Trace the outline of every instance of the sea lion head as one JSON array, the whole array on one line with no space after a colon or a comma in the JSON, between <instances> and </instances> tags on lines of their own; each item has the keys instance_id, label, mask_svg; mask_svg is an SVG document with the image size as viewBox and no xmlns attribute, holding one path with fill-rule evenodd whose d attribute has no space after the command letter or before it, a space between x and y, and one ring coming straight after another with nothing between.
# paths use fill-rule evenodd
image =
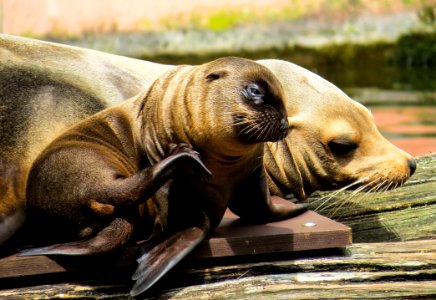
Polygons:
<instances>
[{"instance_id":1,"label":"sea lion head","mask_svg":"<svg viewBox=\"0 0 436 300\"><path fill-rule=\"evenodd\" d=\"M279 145L268 145L265 157L265 165L270 177L270 184L272 192L283 196L291 193L299 199L305 199L313 192L317 190L328 190L346 187L369 191L377 191L391 189L402 185L414 172L416 168L415 160L408 154L395 146L383 137L377 128L371 113L366 107L351 99L337 87L312 72L290 63L282 61L267 60L261 62L269 68L280 79L288 99L285 104L289 115L290 132L286 139Z\"/></svg>"},{"instance_id":2,"label":"sea lion head","mask_svg":"<svg viewBox=\"0 0 436 300\"><path fill-rule=\"evenodd\" d=\"M150 88L145 105L144 122L148 128L145 132L147 140L145 146L157 145L160 157L163 153L165 143L183 142L189 144L201 153L206 151L209 156L219 152L221 155L236 157L246 152L248 147L268 141L272 142L283 139L288 133L287 115L283 99L283 91L280 83L274 75L265 67L250 60L234 57L224 57L199 66L180 66L160 77ZM149 153L157 152L149 148Z\"/></svg>"}]
</instances>

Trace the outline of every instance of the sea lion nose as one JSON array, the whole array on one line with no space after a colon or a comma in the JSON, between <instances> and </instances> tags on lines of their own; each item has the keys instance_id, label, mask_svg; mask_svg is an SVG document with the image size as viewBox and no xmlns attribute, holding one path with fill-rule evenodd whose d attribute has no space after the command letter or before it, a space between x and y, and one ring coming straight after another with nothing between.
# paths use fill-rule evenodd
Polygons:
<instances>
[{"instance_id":1,"label":"sea lion nose","mask_svg":"<svg viewBox=\"0 0 436 300\"><path fill-rule=\"evenodd\" d=\"M288 122L286 118L282 118L284 119L281 119L280 124L280 130L283 131L287 131L289 126Z\"/></svg>"},{"instance_id":2,"label":"sea lion nose","mask_svg":"<svg viewBox=\"0 0 436 300\"><path fill-rule=\"evenodd\" d=\"M412 176L416 170L417 166L415 159L411 158L413 159L408 160L408 164L410 171L410 176Z\"/></svg>"}]
</instances>

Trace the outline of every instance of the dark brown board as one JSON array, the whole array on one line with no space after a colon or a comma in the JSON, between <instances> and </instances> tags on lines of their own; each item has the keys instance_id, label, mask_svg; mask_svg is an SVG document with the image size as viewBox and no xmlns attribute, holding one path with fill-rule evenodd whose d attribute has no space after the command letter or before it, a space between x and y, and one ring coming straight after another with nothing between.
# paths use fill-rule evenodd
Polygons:
<instances>
[{"instance_id":1,"label":"dark brown board","mask_svg":"<svg viewBox=\"0 0 436 300\"><path fill-rule=\"evenodd\" d=\"M257 225L242 225L238 224L238 218L228 211L225 216L220 226L209 239L205 240L191 256L198 258L225 257L239 255L264 254L270 253L298 251L320 249L344 247L351 244L351 230L349 227L320 215L312 211L307 212L288 220L273 223ZM312 224L316 226L307 226Z\"/></svg>"},{"instance_id":2,"label":"dark brown board","mask_svg":"<svg viewBox=\"0 0 436 300\"><path fill-rule=\"evenodd\" d=\"M330 248L344 247L351 244L351 228L322 216L312 211L308 211L298 216L284 221L266 224L252 225L242 225L236 216L227 210L222 222L210 238L206 239L191 255L189 259L226 257L285 252ZM116 260L93 259L85 258L53 257L42 256L28 257L18 257L14 255L0 259L0 278L7 278L43 274L49 274L83 270L97 264L108 266L106 262L111 261L111 266L128 265L133 264L136 257L136 248L125 249L122 256ZM276 198L275 201L285 201Z\"/></svg>"}]
</instances>

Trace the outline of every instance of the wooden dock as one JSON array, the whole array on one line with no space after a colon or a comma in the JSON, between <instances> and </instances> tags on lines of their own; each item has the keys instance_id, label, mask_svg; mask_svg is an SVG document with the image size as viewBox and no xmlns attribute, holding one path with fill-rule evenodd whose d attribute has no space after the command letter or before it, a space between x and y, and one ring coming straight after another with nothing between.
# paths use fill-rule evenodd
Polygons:
<instances>
[{"instance_id":1,"label":"wooden dock","mask_svg":"<svg viewBox=\"0 0 436 300\"><path fill-rule=\"evenodd\" d=\"M355 194L351 192L331 193L320 193L312 198L312 209L352 228L354 244L343 247L334 244L326 249L307 250L303 249L286 249L272 253L268 246L258 253L242 253L236 256L195 253L174 269L145 295L145 299L383 299L391 298L402 299L436 299L436 154L418 158L418 170L405 186L388 192L373 194ZM22 258L10 257L0 260L0 299L52 299L56 298L77 299L130 299L129 292L132 284L130 277L135 267L136 248L130 248L118 255L95 258L62 258L32 257ZM341 234L346 233L346 227L341 227ZM239 250L252 249L250 245ZM216 240L220 246L224 242Z\"/></svg>"}]
</instances>

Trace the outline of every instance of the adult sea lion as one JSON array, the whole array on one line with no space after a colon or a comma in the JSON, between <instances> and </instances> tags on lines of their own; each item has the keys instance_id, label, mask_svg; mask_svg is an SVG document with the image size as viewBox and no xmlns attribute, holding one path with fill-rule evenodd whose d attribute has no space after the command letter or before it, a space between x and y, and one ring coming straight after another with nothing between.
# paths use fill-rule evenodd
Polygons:
<instances>
[{"instance_id":1,"label":"adult sea lion","mask_svg":"<svg viewBox=\"0 0 436 300\"><path fill-rule=\"evenodd\" d=\"M25 204L24 193L28 171L37 155L56 137L68 127L81 121L87 117L133 96L148 88L157 77L174 67L138 60L109 54L101 52L32 39L0 34L0 209L0 245L16 232L25 220L24 208Z\"/></svg>"},{"instance_id":2,"label":"adult sea lion","mask_svg":"<svg viewBox=\"0 0 436 300\"><path fill-rule=\"evenodd\" d=\"M410 155L392 144L381 135L369 110L359 103L351 99L337 87L315 74L294 64L279 60L263 60L258 62L268 67L279 79L283 86L286 97L285 106L289 117L290 133L282 142L274 144L268 143L265 148L264 163L268 176L268 184L272 194L284 197L288 195L304 201L316 190L329 190L346 187L371 191L391 189L402 185L416 170L416 162Z\"/></svg>"},{"instance_id":3,"label":"adult sea lion","mask_svg":"<svg viewBox=\"0 0 436 300\"><path fill-rule=\"evenodd\" d=\"M227 207L244 219L256 222L265 222L284 219L304 210L306 206L286 202L280 205L271 200L263 164L263 142L279 141L288 134L287 114L283 102L283 92L279 81L267 68L249 60L229 57L198 66L183 66L175 68L157 79L148 91L91 117L68 130L49 145L35 161L28 176L26 194L28 215L32 226L46 225L44 229L38 231L51 237L74 238L82 240L25 250L20 255L35 255L46 254L69 255L95 254L110 251L125 243L134 234L142 235L141 238L152 239L161 230L166 237L173 235L144 256L134 277L137 282L131 293L136 295L144 291L202 240L208 231L219 224ZM172 144L188 144L167 154ZM205 179L201 180L188 173L201 173ZM197 156L191 147L200 154L201 162ZM208 169L214 175L208 178Z\"/></svg>"}]
</instances>

